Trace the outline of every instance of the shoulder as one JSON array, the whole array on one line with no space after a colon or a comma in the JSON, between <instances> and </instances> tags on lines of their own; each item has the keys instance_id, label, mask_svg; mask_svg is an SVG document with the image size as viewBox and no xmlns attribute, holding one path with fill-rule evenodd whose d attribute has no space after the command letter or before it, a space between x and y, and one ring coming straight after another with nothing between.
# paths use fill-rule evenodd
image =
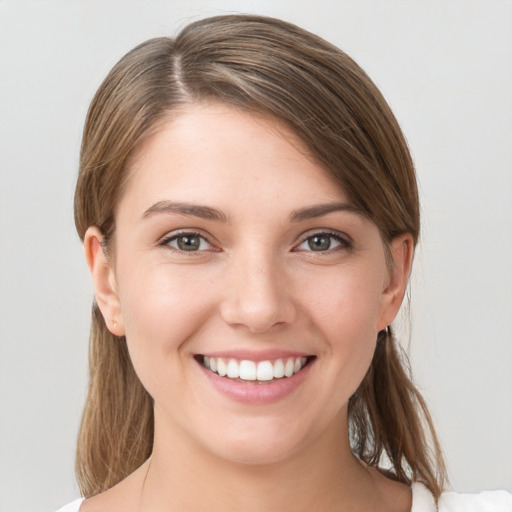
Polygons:
<instances>
[{"instance_id":1,"label":"shoulder","mask_svg":"<svg viewBox=\"0 0 512 512\"><path fill-rule=\"evenodd\" d=\"M437 512L437 510L434 497L428 489L421 483L416 482L411 485L412 495L412 507L411 512Z\"/></svg>"},{"instance_id":2,"label":"shoulder","mask_svg":"<svg viewBox=\"0 0 512 512\"><path fill-rule=\"evenodd\" d=\"M85 500L82 498L74 501L57 510L56 512L78 512L82 503Z\"/></svg>"},{"instance_id":3,"label":"shoulder","mask_svg":"<svg viewBox=\"0 0 512 512\"><path fill-rule=\"evenodd\" d=\"M512 494L506 491L487 491L476 494L465 494L453 492L446 492L441 495L436 508L435 500L432 495L422 483L412 483L413 504L411 512L512 512Z\"/></svg>"},{"instance_id":4,"label":"shoulder","mask_svg":"<svg viewBox=\"0 0 512 512\"><path fill-rule=\"evenodd\" d=\"M503 490L487 491L476 494L462 494L454 492L446 492L441 495L438 502L439 512L512 512L512 494Z\"/></svg>"}]
</instances>

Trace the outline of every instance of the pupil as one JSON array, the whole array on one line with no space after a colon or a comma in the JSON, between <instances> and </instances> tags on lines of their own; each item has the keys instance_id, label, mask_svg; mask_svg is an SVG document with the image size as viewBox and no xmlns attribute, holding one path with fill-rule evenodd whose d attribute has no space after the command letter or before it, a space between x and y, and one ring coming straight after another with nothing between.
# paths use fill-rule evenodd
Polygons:
<instances>
[{"instance_id":1,"label":"pupil","mask_svg":"<svg viewBox=\"0 0 512 512\"><path fill-rule=\"evenodd\" d=\"M321 251L330 249L331 242L330 237L325 235L315 235L309 239L308 244L310 248L314 251Z\"/></svg>"},{"instance_id":2,"label":"pupil","mask_svg":"<svg viewBox=\"0 0 512 512\"><path fill-rule=\"evenodd\" d=\"M195 236L184 235L179 237L177 241L178 242L178 246L181 250L188 251L193 251L198 250L200 243L199 237Z\"/></svg>"}]
</instances>

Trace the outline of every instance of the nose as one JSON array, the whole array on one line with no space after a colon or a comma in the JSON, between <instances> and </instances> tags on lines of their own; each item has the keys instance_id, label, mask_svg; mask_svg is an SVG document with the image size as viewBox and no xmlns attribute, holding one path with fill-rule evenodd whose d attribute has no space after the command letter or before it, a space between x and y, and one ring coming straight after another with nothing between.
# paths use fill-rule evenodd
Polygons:
<instances>
[{"instance_id":1,"label":"nose","mask_svg":"<svg viewBox=\"0 0 512 512\"><path fill-rule=\"evenodd\" d=\"M252 255L239 258L232 266L220 312L225 322L233 326L243 326L255 333L264 333L276 327L292 323L295 318L296 312L290 279L286 279L286 274L282 266L278 264L270 257L260 254Z\"/></svg>"}]
</instances>

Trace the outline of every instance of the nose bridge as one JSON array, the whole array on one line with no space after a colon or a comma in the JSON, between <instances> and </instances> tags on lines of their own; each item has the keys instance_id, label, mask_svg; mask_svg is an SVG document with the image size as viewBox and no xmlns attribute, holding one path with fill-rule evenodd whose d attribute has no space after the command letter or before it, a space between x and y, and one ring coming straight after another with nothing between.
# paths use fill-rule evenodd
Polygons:
<instances>
[{"instance_id":1,"label":"nose bridge","mask_svg":"<svg viewBox=\"0 0 512 512\"><path fill-rule=\"evenodd\" d=\"M287 286L286 274L283 263L272 251L269 246L261 245L257 247L249 247L233 256L230 271L229 284L223 306L223 315L226 322L245 326L253 332L264 332L277 325L291 322L294 317L294 305Z\"/></svg>"}]
</instances>

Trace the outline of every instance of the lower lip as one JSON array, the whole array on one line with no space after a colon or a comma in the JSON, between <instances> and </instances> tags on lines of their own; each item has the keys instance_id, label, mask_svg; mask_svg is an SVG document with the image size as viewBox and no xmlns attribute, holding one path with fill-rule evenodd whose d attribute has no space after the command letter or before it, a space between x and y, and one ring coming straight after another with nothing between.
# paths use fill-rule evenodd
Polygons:
<instances>
[{"instance_id":1,"label":"lower lip","mask_svg":"<svg viewBox=\"0 0 512 512\"><path fill-rule=\"evenodd\" d=\"M314 361L311 361L298 372L292 376L262 383L255 381L250 381L242 382L221 376L205 368L199 362L197 364L209 381L218 392L234 401L250 404L266 404L276 402L283 399L294 392L306 378Z\"/></svg>"}]
</instances>

